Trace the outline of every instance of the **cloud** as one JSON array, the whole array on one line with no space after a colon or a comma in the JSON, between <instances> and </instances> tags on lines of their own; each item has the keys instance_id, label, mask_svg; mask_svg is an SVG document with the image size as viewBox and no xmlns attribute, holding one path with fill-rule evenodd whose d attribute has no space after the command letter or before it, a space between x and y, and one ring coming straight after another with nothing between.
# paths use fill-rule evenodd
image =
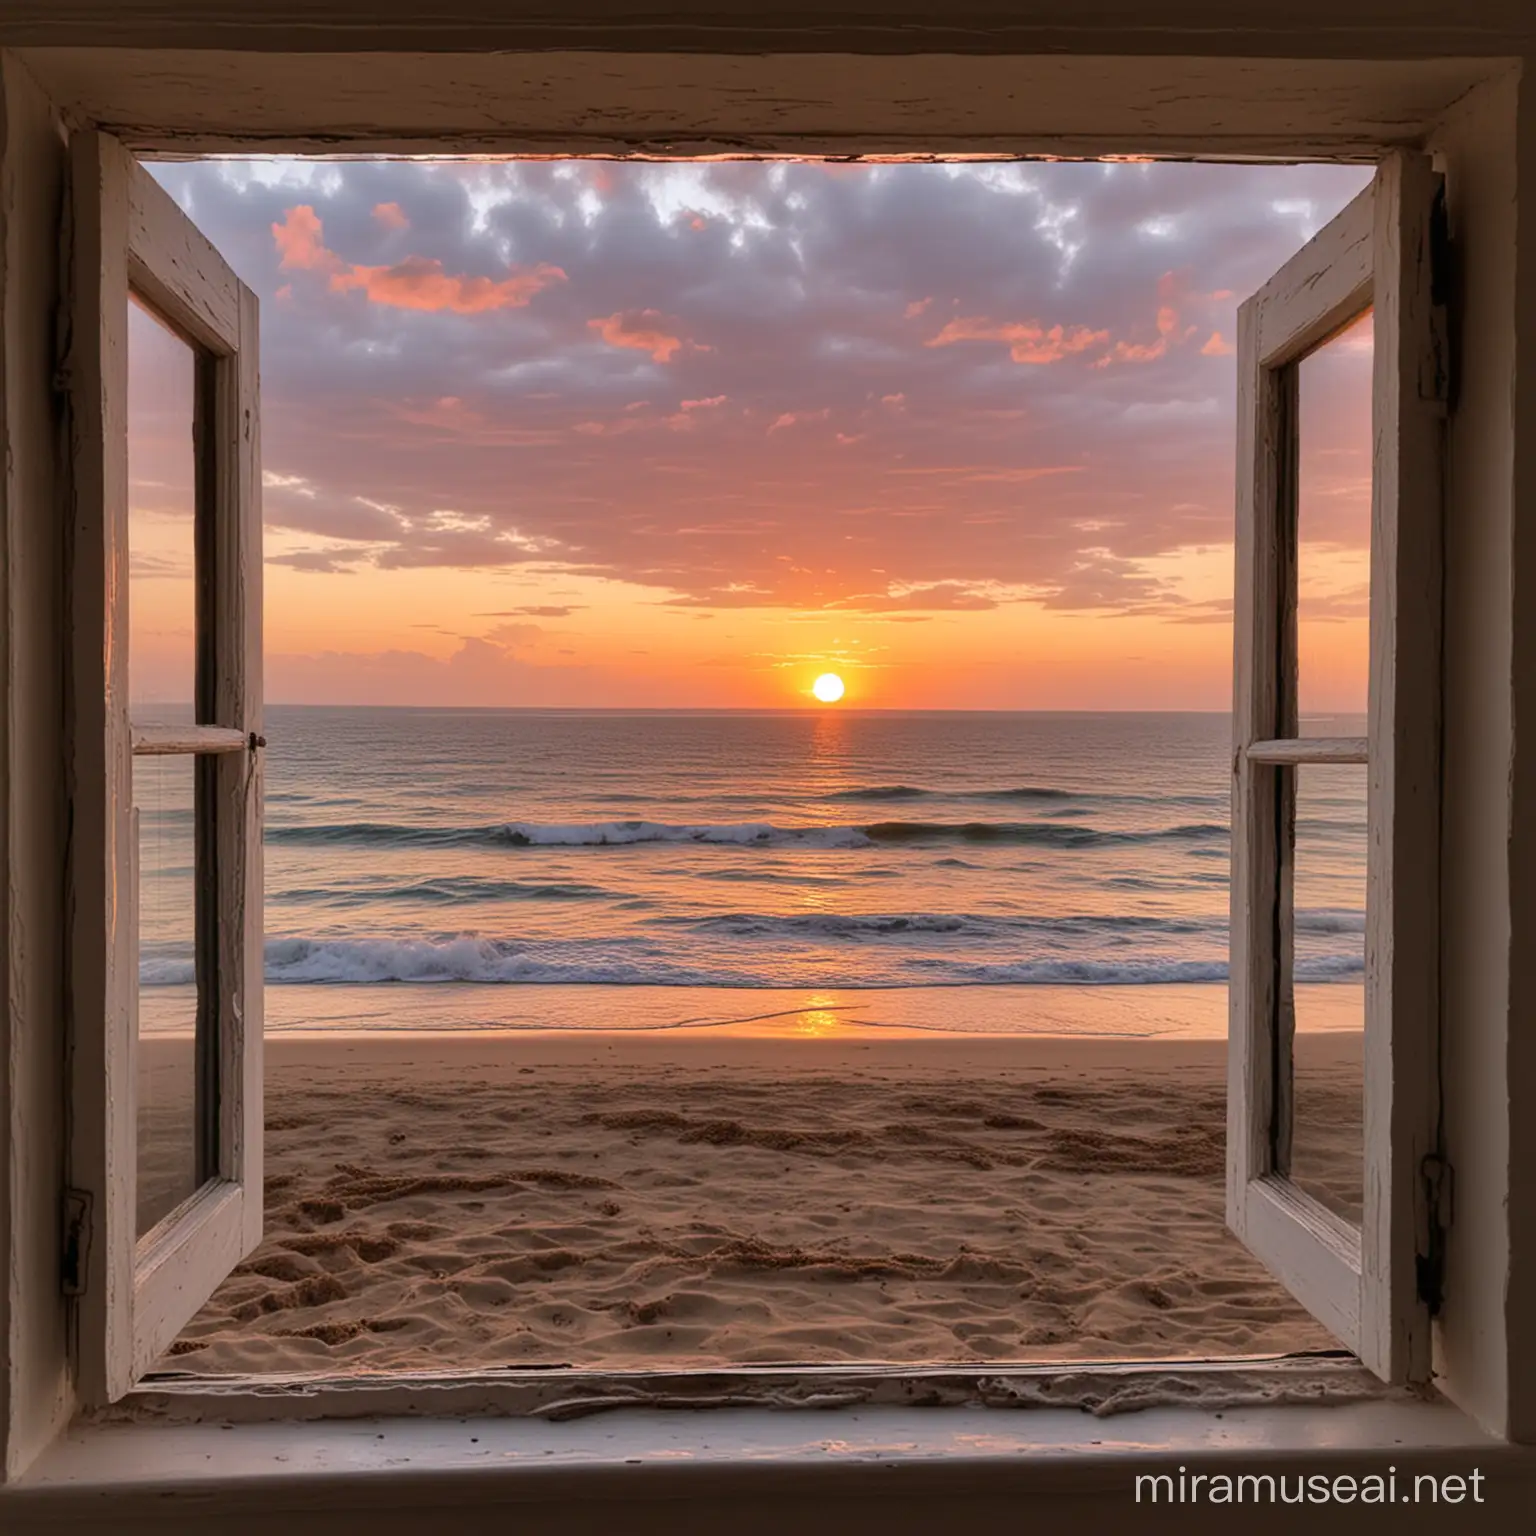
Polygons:
<instances>
[{"instance_id":1,"label":"cloud","mask_svg":"<svg viewBox=\"0 0 1536 1536\"><path fill-rule=\"evenodd\" d=\"M632 313L617 313L588 320L588 324L609 346L648 352L656 363L668 363L680 349L689 344L681 337L661 328L662 316L656 311L650 309Z\"/></svg>"},{"instance_id":2,"label":"cloud","mask_svg":"<svg viewBox=\"0 0 1536 1536\"><path fill-rule=\"evenodd\" d=\"M152 173L197 206L199 221L263 299L265 502L278 562L297 569L514 568L627 584L680 608L839 611L838 605L909 603L1000 602L1021 591L1061 609L1179 611L1176 595L1147 575L1149 560L1231 541L1233 401L1209 362L1235 333L1235 309L1304 239L1293 205L1323 219L1364 183L1361 167L1126 164L824 166L781 162L642 163L420 161L307 163L157 163ZM1369 352L1347 350L1304 454L1321 542L1363 550L1370 517L1356 490L1370 461L1342 453L1369 412ZM376 209L409 210L407 227Z\"/></svg>"},{"instance_id":3,"label":"cloud","mask_svg":"<svg viewBox=\"0 0 1536 1536\"><path fill-rule=\"evenodd\" d=\"M769 434L810 421L825 421L830 413L826 408L818 411L788 411L780 413L770 424L768 430Z\"/></svg>"},{"instance_id":4,"label":"cloud","mask_svg":"<svg viewBox=\"0 0 1536 1536\"><path fill-rule=\"evenodd\" d=\"M345 263L324 245L322 223L311 205L298 205L289 209L281 222L271 224L272 234L285 270L309 270L331 272L342 269Z\"/></svg>"},{"instance_id":5,"label":"cloud","mask_svg":"<svg viewBox=\"0 0 1536 1536\"><path fill-rule=\"evenodd\" d=\"M588 605L525 605L506 610L492 611L478 616L485 617L534 617L548 619L556 619L565 618L584 609Z\"/></svg>"},{"instance_id":6,"label":"cloud","mask_svg":"<svg viewBox=\"0 0 1536 1536\"><path fill-rule=\"evenodd\" d=\"M472 315L527 305L536 294L567 277L561 268L544 262L497 280L482 276L448 274L437 258L413 256L388 266L350 265L324 245L322 223L309 204L290 208L283 222L271 225L283 268L319 271L328 274L331 292L361 291L370 302L399 309Z\"/></svg>"},{"instance_id":7,"label":"cloud","mask_svg":"<svg viewBox=\"0 0 1536 1536\"><path fill-rule=\"evenodd\" d=\"M410 227L410 221L398 202L391 201L374 204L373 216L384 228L392 230L403 230Z\"/></svg>"},{"instance_id":8,"label":"cloud","mask_svg":"<svg viewBox=\"0 0 1536 1536\"><path fill-rule=\"evenodd\" d=\"M996 609L1000 605L997 597L957 582L946 582L896 591L861 594L842 599L828 606L840 611L846 610L864 613L893 613L913 610L932 611L982 611Z\"/></svg>"},{"instance_id":9,"label":"cloud","mask_svg":"<svg viewBox=\"0 0 1536 1536\"><path fill-rule=\"evenodd\" d=\"M391 267L355 267L330 277L333 291L362 290L372 302L410 310L447 311L463 315L480 314L499 309L521 307L552 283L564 280L564 272L546 263L497 281L482 276L448 275L439 261L429 258L411 257Z\"/></svg>"},{"instance_id":10,"label":"cloud","mask_svg":"<svg viewBox=\"0 0 1536 1536\"><path fill-rule=\"evenodd\" d=\"M1058 323L1047 328L1034 321L1000 323L973 316L954 319L925 344L930 347L944 347L963 341L996 341L1008 344L1013 361L1020 364L1047 365L1101 345L1108 340L1109 332L1079 325L1066 327Z\"/></svg>"}]
</instances>

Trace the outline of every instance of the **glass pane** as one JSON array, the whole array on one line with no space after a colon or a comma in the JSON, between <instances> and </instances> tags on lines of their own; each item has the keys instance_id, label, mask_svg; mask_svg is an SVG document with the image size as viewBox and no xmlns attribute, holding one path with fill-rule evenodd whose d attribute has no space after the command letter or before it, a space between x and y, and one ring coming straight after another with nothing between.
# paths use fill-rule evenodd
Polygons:
<instances>
[{"instance_id":1,"label":"glass pane","mask_svg":"<svg viewBox=\"0 0 1536 1536\"><path fill-rule=\"evenodd\" d=\"M138 1121L137 1231L141 1236L199 1187L196 1037L198 1014L194 887L195 850L194 835L195 757L136 757L133 770L134 811L137 827L139 1000L137 1069Z\"/></svg>"},{"instance_id":2,"label":"glass pane","mask_svg":"<svg viewBox=\"0 0 1536 1536\"><path fill-rule=\"evenodd\" d=\"M1299 364L1298 598L1299 706L1301 735L1347 735L1335 715L1365 712L1369 659L1369 577L1372 459L1373 320L1369 311Z\"/></svg>"},{"instance_id":3,"label":"glass pane","mask_svg":"<svg viewBox=\"0 0 1536 1536\"><path fill-rule=\"evenodd\" d=\"M1293 1120L1290 1177L1329 1209L1358 1225L1363 1201L1363 1089L1364 943L1366 892L1366 766L1309 765L1298 770L1293 875L1295 1032L1293 1054Z\"/></svg>"},{"instance_id":4,"label":"glass pane","mask_svg":"<svg viewBox=\"0 0 1536 1536\"><path fill-rule=\"evenodd\" d=\"M195 356L192 348L136 300L129 305L128 349L129 605L129 694L131 718L138 724L191 722L193 715L195 671L194 414Z\"/></svg>"}]
</instances>

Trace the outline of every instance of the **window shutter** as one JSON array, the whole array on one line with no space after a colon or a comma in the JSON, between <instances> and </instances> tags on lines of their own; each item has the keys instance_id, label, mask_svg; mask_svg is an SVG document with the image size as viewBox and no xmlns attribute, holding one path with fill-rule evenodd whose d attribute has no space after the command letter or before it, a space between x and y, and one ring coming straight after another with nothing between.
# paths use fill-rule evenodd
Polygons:
<instances>
[{"instance_id":1,"label":"window shutter","mask_svg":"<svg viewBox=\"0 0 1536 1536\"><path fill-rule=\"evenodd\" d=\"M1391 1381L1423 1381L1430 1375L1430 1318L1436 1290L1439 1151L1438 1055L1441 449L1446 401L1444 314L1434 270L1442 205L1440 179L1424 156L1398 152L1383 162L1372 184L1240 308L1238 333L1238 486L1236 554L1227 1216L1230 1227L1308 1309L1379 1375ZM1304 763L1367 763L1367 889L1364 1054L1364 1206L1359 1228L1326 1209L1289 1178L1292 1115L1291 896L1296 772ZM1367 308L1374 308L1372 507L1368 735L1362 739L1302 738L1297 713L1297 568L1298 364Z\"/></svg>"},{"instance_id":2,"label":"window shutter","mask_svg":"<svg viewBox=\"0 0 1536 1536\"><path fill-rule=\"evenodd\" d=\"M70 1127L71 1293L76 1296L79 1388L88 1405L124 1395L229 1272L260 1240L262 1221L261 549L257 302L174 201L116 140L96 132L80 132L71 139L70 307L66 370L70 406L71 506L70 802ZM194 722L186 726L134 725L129 709L127 347L130 296L144 305L191 347L195 358L196 697ZM136 1213L139 972L134 763L153 756L188 756L194 761L197 1188L189 1197L142 1235Z\"/></svg>"}]
</instances>

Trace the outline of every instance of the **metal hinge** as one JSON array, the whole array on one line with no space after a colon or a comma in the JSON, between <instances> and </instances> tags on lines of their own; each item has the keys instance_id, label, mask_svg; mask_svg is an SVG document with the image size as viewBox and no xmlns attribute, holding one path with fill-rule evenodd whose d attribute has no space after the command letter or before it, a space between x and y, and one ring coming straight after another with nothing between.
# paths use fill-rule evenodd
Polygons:
<instances>
[{"instance_id":1,"label":"metal hinge","mask_svg":"<svg viewBox=\"0 0 1536 1536\"><path fill-rule=\"evenodd\" d=\"M92 1195L87 1191L71 1188L65 1190L63 1216L63 1245L61 1257L61 1287L64 1295L74 1297L84 1294L88 1264L91 1229Z\"/></svg>"},{"instance_id":2,"label":"metal hinge","mask_svg":"<svg viewBox=\"0 0 1536 1536\"><path fill-rule=\"evenodd\" d=\"M1432 1316L1438 1315L1443 1304L1446 1234L1451 1222L1454 1180L1451 1165L1439 1154L1430 1154L1422 1160L1420 1167L1427 1220L1427 1240L1424 1251L1416 1254L1416 1291Z\"/></svg>"}]
</instances>

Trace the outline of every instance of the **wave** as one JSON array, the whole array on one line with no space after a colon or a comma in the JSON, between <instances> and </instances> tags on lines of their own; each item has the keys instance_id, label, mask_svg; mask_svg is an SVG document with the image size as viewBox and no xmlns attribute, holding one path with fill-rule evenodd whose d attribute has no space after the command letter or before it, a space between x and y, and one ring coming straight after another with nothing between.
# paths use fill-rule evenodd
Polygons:
<instances>
[{"instance_id":1,"label":"wave","mask_svg":"<svg viewBox=\"0 0 1536 1536\"><path fill-rule=\"evenodd\" d=\"M927 914L838 917L821 913L775 917L746 915L712 920L715 934L735 942L689 950L672 943L633 938L521 941L470 934L414 938L272 938L265 945L265 979L274 985L422 983L635 985L758 988L806 985L855 989L959 985L1134 985L1223 982L1228 975L1217 919L1169 920L1128 916L1014 919L1035 929L1033 944L1014 942L999 950L950 953L903 945L869 947L860 940L932 936L943 942L966 936L1023 939L1019 926L1007 933L984 929L999 919ZM1298 955L1295 976L1302 982L1352 981L1363 973L1363 953L1354 945L1348 951ZM195 980L191 958L165 951L141 958L140 981L144 988L188 985ZM795 949L795 940L837 944L836 954ZM1196 952L1166 952L1182 938L1193 936ZM743 945L742 938L770 940L762 945Z\"/></svg>"},{"instance_id":2,"label":"wave","mask_svg":"<svg viewBox=\"0 0 1536 1536\"><path fill-rule=\"evenodd\" d=\"M539 956L503 942L467 938L448 941L273 941L267 947L267 984L361 985L408 984L700 986L768 990L810 982L780 974L764 977L724 965L679 965L656 959L567 960ZM915 987L982 985L1158 985L1226 982L1226 962L1149 957L1112 960L1057 958L1009 962L954 961L928 956L913 960L902 974L818 979L814 985L845 990L903 990ZM1297 961L1297 981L1323 983L1355 980L1363 974L1363 962L1356 956L1322 956ZM143 987L185 985L193 981L191 962L162 961L143 965L140 981Z\"/></svg>"},{"instance_id":3,"label":"wave","mask_svg":"<svg viewBox=\"0 0 1536 1536\"><path fill-rule=\"evenodd\" d=\"M915 960L914 964L932 968L935 985L1143 985L1181 983L1216 983L1228 980L1228 966L1224 960L1134 959L1119 962L1069 958L1013 962L955 962L939 958ZM1300 982L1335 982L1352 980L1364 974L1364 958L1354 955L1331 955L1296 959L1295 979Z\"/></svg>"},{"instance_id":4,"label":"wave","mask_svg":"<svg viewBox=\"0 0 1536 1536\"><path fill-rule=\"evenodd\" d=\"M282 939L267 941L264 977L269 984L378 984L382 983L579 984L600 985L719 986L742 985L741 978L728 969L678 965L649 956L604 959L543 957L511 942L465 936L443 940L330 940ZM574 953L587 956L593 946L579 945Z\"/></svg>"},{"instance_id":5,"label":"wave","mask_svg":"<svg viewBox=\"0 0 1536 1536\"><path fill-rule=\"evenodd\" d=\"M1168 842L1202 842L1228 838L1226 823L1194 823L1161 828L1118 830L1044 822L946 822L888 821L865 825L782 827L761 823L679 825L637 820L562 824L511 823L473 827L442 827L363 822L269 827L265 836L271 843L323 845L356 844L375 847L451 848L473 847L532 848L618 847L653 844L842 850L876 846L945 843L1022 845L1069 849Z\"/></svg>"},{"instance_id":6,"label":"wave","mask_svg":"<svg viewBox=\"0 0 1536 1536\"><path fill-rule=\"evenodd\" d=\"M874 844L918 844L927 842L1043 846L1061 849L1188 841L1225 840L1230 833L1226 823L1200 823L1140 830L1114 830L1046 823L1002 823L974 822L958 823L884 822L861 828L865 836Z\"/></svg>"},{"instance_id":7,"label":"wave","mask_svg":"<svg viewBox=\"0 0 1536 1536\"><path fill-rule=\"evenodd\" d=\"M982 914L910 913L841 914L824 912L773 914L736 912L699 916L672 915L651 919L652 925L683 928L695 933L742 938L850 940L919 937L927 935L988 939L1032 936L1061 941L1127 935L1225 937L1226 917L1165 918L1134 915L1068 915L1048 917Z\"/></svg>"},{"instance_id":8,"label":"wave","mask_svg":"<svg viewBox=\"0 0 1536 1536\"><path fill-rule=\"evenodd\" d=\"M527 882L446 875L394 886L306 887L272 893L269 898L274 901L342 907L366 907L376 902L413 902L431 906L469 905L494 902L545 901L623 900L624 894L596 886L572 882Z\"/></svg>"},{"instance_id":9,"label":"wave","mask_svg":"<svg viewBox=\"0 0 1536 1536\"><path fill-rule=\"evenodd\" d=\"M1052 786L1032 785L991 789L942 789L902 784L856 786L828 793L820 797L824 803L846 803L931 800L978 803L1047 803L1068 801L1104 805L1219 806L1225 803L1225 795L1109 793Z\"/></svg>"},{"instance_id":10,"label":"wave","mask_svg":"<svg viewBox=\"0 0 1536 1536\"><path fill-rule=\"evenodd\" d=\"M715 844L736 847L850 848L868 846L870 839L857 827L780 828L761 823L677 825L635 820L572 824L511 823L474 827L424 827L378 823L352 823L268 828L267 841L286 844L358 844L377 847L453 848L470 847L531 848L630 846L644 844Z\"/></svg>"},{"instance_id":11,"label":"wave","mask_svg":"<svg viewBox=\"0 0 1536 1536\"><path fill-rule=\"evenodd\" d=\"M954 801L1056 801L1104 798L1088 794L1082 794L1062 788L1028 786L993 790L970 790L944 791L903 784L855 787L830 793L820 798L827 802L874 802L934 799Z\"/></svg>"}]
</instances>

